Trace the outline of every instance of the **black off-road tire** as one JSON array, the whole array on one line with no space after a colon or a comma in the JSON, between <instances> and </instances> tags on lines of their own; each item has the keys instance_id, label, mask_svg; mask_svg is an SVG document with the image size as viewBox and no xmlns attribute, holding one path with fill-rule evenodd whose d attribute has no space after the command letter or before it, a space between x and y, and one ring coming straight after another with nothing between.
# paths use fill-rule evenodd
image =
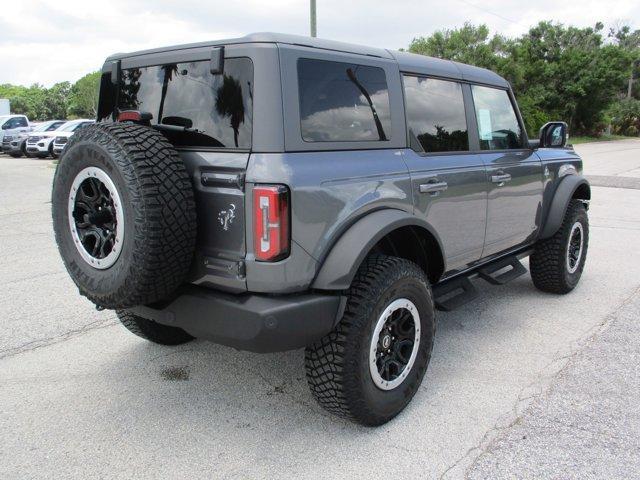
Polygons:
<instances>
[{"instance_id":1,"label":"black off-road tire","mask_svg":"<svg viewBox=\"0 0 640 480\"><path fill-rule=\"evenodd\" d=\"M435 309L431 290L423 271L416 264L400 258L381 255L369 256L360 268L347 294L348 298L344 315L333 331L306 349L305 354L306 375L311 392L323 408L337 415L367 426L377 426L388 422L404 409L419 388L430 359L435 331ZM402 383L391 390L383 390L377 387L369 370L369 350L375 326L380 315L392 301L399 298L409 298L417 307L421 322L420 342L415 363Z\"/></svg>"},{"instance_id":2,"label":"black off-road tire","mask_svg":"<svg viewBox=\"0 0 640 480\"><path fill-rule=\"evenodd\" d=\"M193 260L196 240L196 211L192 184L184 164L176 151L160 133L150 128L133 124L113 123L87 126L74 134L65 147L55 174L52 197L53 224L58 247L67 269L82 294L97 305L111 309L121 309L143 304L149 304L169 297L185 279ZM68 210L71 189L75 178L82 170L90 167L101 169L113 183L121 200L124 222L124 232L119 255L113 265L105 269L94 268L81 256L70 227Z\"/></svg>"},{"instance_id":3,"label":"black off-road tire","mask_svg":"<svg viewBox=\"0 0 640 480\"><path fill-rule=\"evenodd\" d=\"M179 345L190 341L195 338L180 328L163 325L151 320L149 320L126 311L118 310L116 313L123 326L132 333L146 340L163 345Z\"/></svg>"},{"instance_id":4,"label":"black off-road tire","mask_svg":"<svg viewBox=\"0 0 640 480\"><path fill-rule=\"evenodd\" d=\"M567 208L561 227L552 237L540 241L536 244L534 252L530 258L530 272L535 287L542 291L551 293L562 294L568 293L576 287L581 277L586 261L589 237L589 225L587 212L584 204L578 200L571 200ZM582 227L583 243L581 254L577 268L574 272L570 272L567 263L567 253L569 246L569 240L573 227L576 223L580 223Z\"/></svg>"}]
</instances>

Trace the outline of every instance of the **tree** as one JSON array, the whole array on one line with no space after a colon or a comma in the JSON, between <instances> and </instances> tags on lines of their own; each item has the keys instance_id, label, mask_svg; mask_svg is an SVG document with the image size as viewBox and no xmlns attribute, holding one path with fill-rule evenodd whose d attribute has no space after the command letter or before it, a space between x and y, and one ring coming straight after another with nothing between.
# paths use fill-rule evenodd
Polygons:
<instances>
[{"instance_id":1,"label":"tree","mask_svg":"<svg viewBox=\"0 0 640 480\"><path fill-rule=\"evenodd\" d=\"M95 118L97 114L99 87L101 73L97 71L86 75L78 80L71 88L69 96L68 109L69 114L78 117Z\"/></svg>"},{"instance_id":2,"label":"tree","mask_svg":"<svg viewBox=\"0 0 640 480\"><path fill-rule=\"evenodd\" d=\"M621 93L629 76L636 43L635 31L620 29L611 34L616 41L607 43L603 37L603 24L598 22L594 27L578 28L551 22L540 22L519 38L507 39L498 35L491 36L488 28L484 25L476 26L467 23L459 29L436 32L430 36L414 39L409 48L411 52L429 55L462 62L494 70L510 82L517 98L529 133L535 135L542 124L553 119L567 121L576 133L596 134L602 130L605 112Z\"/></svg>"},{"instance_id":3,"label":"tree","mask_svg":"<svg viewBox=\"0 0 640 480\"><path fill-rule=\"evenodd\" d=\"M43 114L42 118L51 119L63 119L67 118L67 103L71 88L70 82L64 81L66 82L59 82L49 89L47 90L43 100Z\"/></svg>"},{"instance_id":4,"label":"tree","mask_svg":"<svg viewBox=\"0 0 640 480\"><path fill-rule=\"evenodd\" d=\"M222 84L217 91L216 96L215 108L218 114L221 116L230 118L230 125L234 132L234 141L236 148L239 145L238 140L240 126L244 121L244 105L243 101L242 88L239 81L230 76L224 75Z\"/></svg>"}]
</instances>

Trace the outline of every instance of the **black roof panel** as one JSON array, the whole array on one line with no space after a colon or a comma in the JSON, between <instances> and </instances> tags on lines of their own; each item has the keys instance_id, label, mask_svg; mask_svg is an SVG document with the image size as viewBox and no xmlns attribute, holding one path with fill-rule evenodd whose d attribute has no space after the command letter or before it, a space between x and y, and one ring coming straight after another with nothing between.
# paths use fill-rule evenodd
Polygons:
<instances>
[{"instance_id":1,"label":"black roof panel","mask_svg":"<svg viewBox=\"0 0 640 480\"><path fill-rule=\"evenodd\" d=\"M495 73L489 70L460 63L416 54L358 45L323 39L301 36L266 32L250 34L244 37L171 46L135 52L114 54L107 58L107 61L129 58L150 54L184 50L201 48L211 46L253 43L276 43L302 46L384 58L396 60L401 71L463 80L497 86L505 88L509 86L507 81Z\"/></svg>"}]
</instances>

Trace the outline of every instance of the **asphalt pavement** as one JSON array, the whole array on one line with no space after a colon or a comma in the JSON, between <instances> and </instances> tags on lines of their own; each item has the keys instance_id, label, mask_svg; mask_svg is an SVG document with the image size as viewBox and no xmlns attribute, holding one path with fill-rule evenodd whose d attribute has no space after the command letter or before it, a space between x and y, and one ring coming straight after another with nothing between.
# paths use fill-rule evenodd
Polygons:
<instances>
[{"instance_id":1,"label":"asphalt pavement","mask_svg":"<svg viewBox=\"0 0 640 480\"><path fill-rule=\"evenodd\" d=\"M0 157L0 316L4 327L0 336L0 478L339 478L630 478L640 471L639 359L640 247L640 190L634 182L640 177L640 140L578 145L594 187L590 213L591 236L587 264L580 286L568 296L545 295L534 288L527 274L500 288L476 281L481 294L477 301L454 312L438 314L438 330L431 364L420 390L408 408L391 423L376 429L360 427L328 415L314 403L305 383L302 351L263 355L242 352L199 340L176 348L152 345L128 333L109 311L99 312L78 294L63 268L53 240L50 213L51 161Z\"/></svg>"}]
</instances>

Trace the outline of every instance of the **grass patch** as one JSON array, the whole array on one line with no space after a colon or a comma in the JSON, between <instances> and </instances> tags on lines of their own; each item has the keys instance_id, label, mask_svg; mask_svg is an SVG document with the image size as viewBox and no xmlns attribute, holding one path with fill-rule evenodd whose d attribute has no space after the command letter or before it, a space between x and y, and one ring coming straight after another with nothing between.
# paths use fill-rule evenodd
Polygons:
<instances>
[{"instance_id":1,"label":"grass patch","mask_svg":"<svg viewBox=\"0 0 640 480\"><path fill-rule=\"evenodd\" d=\"M636 137L630 137L619 135L603 135L599 137L581 136L573 136L569 138L569 143L574 144L578 144L595 142L612 141L628 139Z\"/></svg>"}]
</instances>

